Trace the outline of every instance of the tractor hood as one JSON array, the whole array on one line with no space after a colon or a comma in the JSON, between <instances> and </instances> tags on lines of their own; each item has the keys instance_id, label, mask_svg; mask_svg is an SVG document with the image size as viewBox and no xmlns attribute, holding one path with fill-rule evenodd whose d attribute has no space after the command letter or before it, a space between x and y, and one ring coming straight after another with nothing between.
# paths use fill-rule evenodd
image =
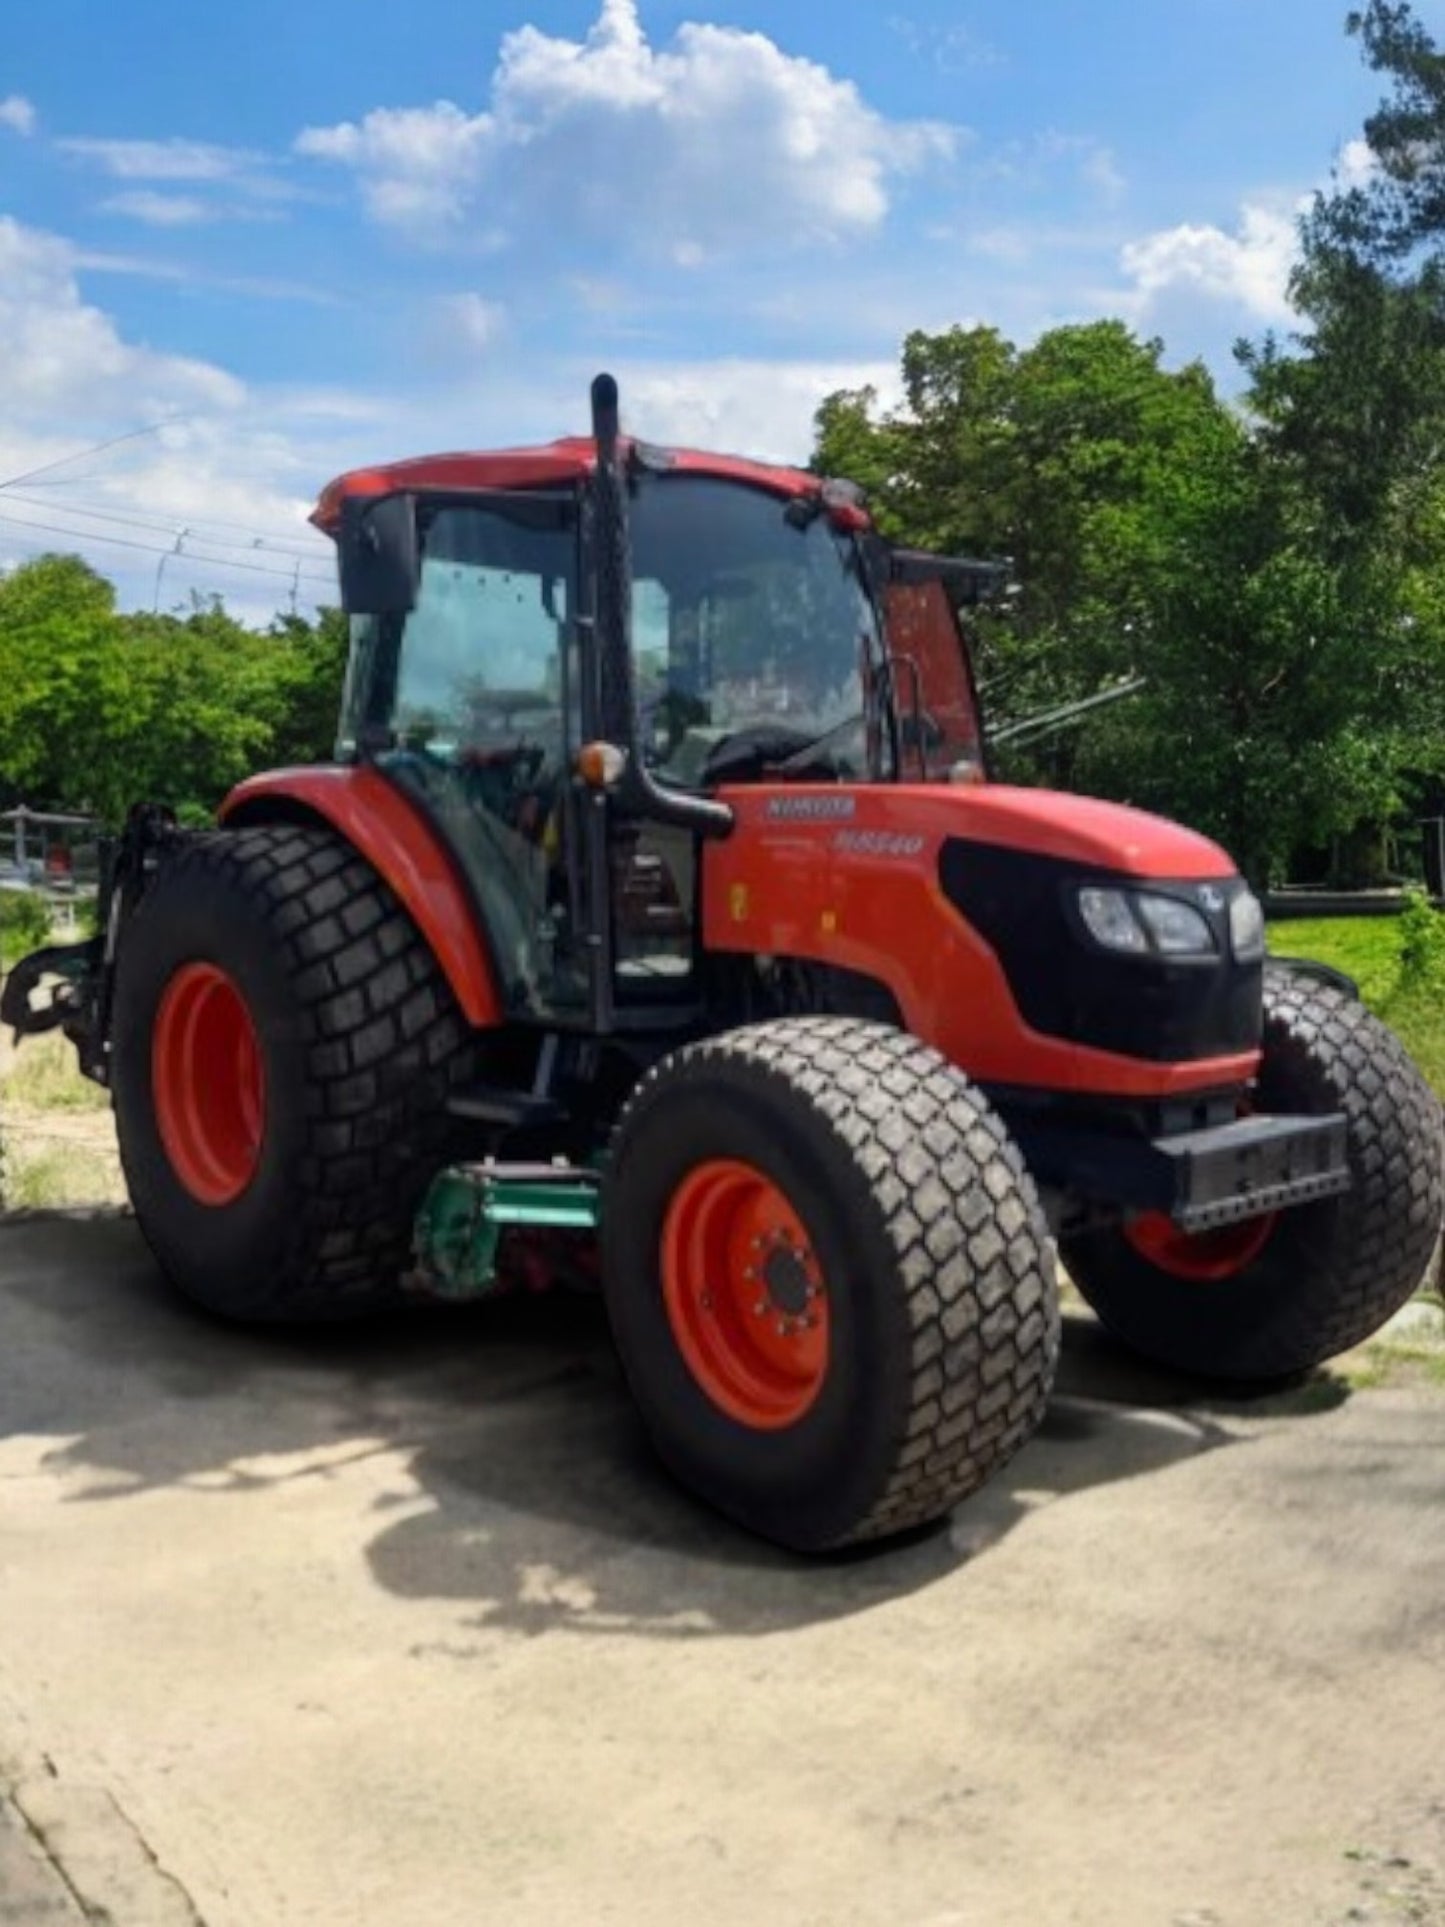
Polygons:
<instances>
[{"instance_id":1,"label":"tractor hood","mask_svg":"<svg viewBox=\"0 0 1445 1927\"><path fill-rule=\"evenodd\" d=\"M1113 875L1128 881L1151 879L1195 883L1238 879L1230 855L1206 837L1160 817L1130 807L1071 794L988 783L966 784L725 784L717 794L734 816L735 834L728 842L750 847L757 841L780 857L806 861L811 867L860 857L927 870L934 868L946 847L957 842L1043 862L1051 868L1081 875Z\"/></svg>"},{"instance_id":2,"label":"tractor hood","mask_svg":"<svg viewBox=\"0 0 1445 1927\"><path fill-rule=\"evenodd\" d=\"M1071 795L988 784L818 785L728 786L722 794L735 815L734 833L709 847L704 864L704 938L709 949L813 960L886 986L909 1029L982 1081L1052 1090L1159 1096L1242 1083L1258 1061L1262 945L1257 908L1227 853L1197 833L1134 809Z\"/></svg>"},{"instance_id":3,"label":"tractor hood","mask_svg":"<svg viewBox=\"0 0 1445 1927\"><path fill-rule=\"evenodd\" d=\"M1078 865L1084 869L1115 872L1129 877L1198 880L1233 878L1237 868L1227 854L1209 839L1169 821L1129 807L1065 793L991 785L940 792L937 788L909 788L911 798L929 797L946 809L946 834Z\"/></svg>"}]
</instances>

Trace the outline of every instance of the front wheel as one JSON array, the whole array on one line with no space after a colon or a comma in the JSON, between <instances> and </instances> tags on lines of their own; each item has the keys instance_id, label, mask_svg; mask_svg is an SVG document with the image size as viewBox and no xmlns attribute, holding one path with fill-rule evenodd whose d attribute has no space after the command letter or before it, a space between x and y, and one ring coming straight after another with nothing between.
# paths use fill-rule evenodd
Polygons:
<instances>
[{"instance_id":1,"label":"front wheel","mask_svg":"<svg viewBox=\"0 0 1445 1927\"><path fill-rule=\"evenodd\" d=\"M1306 1370L1366 1339L1406 1302L1422 1280L1439 1235L1442 1212L1441 1107L1394 1035L1340 988L1273 966L1266 971L1263 1052L1256 1103L1262 1112L1313 1115L1344 1112L1352 1187L1338 1196L1192 1236L1153 1216L1065 1240L1062 1256L1080 1291L1106 1325L1141 1354L1162 1364L1227 1380L1270 1379Z\"/></svg>"},{"instance_id":2,"label":"front wheel","mask_svg":"<svg viewBox=\"0 0 1445 1927\"><path fill-rule=\"evenodd\" d=\"M1043 1412L1058 1353L1059 1327L1051 1249L1032 1183L1003 1125L982 1095L942 1059L893 1028L847 1019L797 1018L747 1028L675 1053L646 1078L619 1124L603 1208L603 1277L610 1317L629 1384L660 1454L683 1481L749 1528L794 1550L813 1551L891 1534L937 1518L1001 1467L1033 1432Z\"/></svg>"}]
</instances>

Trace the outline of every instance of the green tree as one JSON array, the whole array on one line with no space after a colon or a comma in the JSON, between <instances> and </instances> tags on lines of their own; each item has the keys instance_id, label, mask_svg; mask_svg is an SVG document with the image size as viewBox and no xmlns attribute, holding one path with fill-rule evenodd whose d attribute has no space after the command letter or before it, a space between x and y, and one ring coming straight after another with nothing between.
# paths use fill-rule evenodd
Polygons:
<instances>
[{"instance_id":1,"label":"green tree","mask_svg":"<svg viewBox=\"0 0 1445 1927\"><path fill-rule=\"evenodd\" d=\"M1314 200L1304 219L1290 295L1303 323L1290 342L1240 346L1261 448L1296 501L1290 537L1295 555L1328 580L1333 633L1319 653L1350 712L1348 723L1320 742L1319 766L1333 778L1328 807L1319 810L1317 832L1354 839L1408 805L1412 792L1445 779L1445 610L1435 585L1445 567L1445 59L1407 5L1376 0L1346 22L1371 68L1387 77L1391 89L1364 127L1368 166L1353 165Z\"/></svg>"},{"instance_id":2,"label":"green tree","mask_svg":"<svg viewBox=\"0 0 1445 1927\"><path fill-rule=\"evenodd\" d=\"M1342 564L1340 522L1303 483L1307 460L1221 403L1204 368L1166 369L1159 341L1141 341L1117 320L1052 330L1021 351L988 328L909 336L902 351L906 408L877 420L865 396L834 396L818 415L817 467L878 475L887 530L921 547L1010 556L1020 593L978 625L983 686L996 725L1142 676L1142 693L1004 762L1005 773L1116 797L1179 816L1220 837L1258 879L1280 874L1294 849L1341 836L1400 807L1404 771L1420 754L1420 696L1433 671L1421 613L1408 621L1388 575L1368 553Z\"/></svg>"},{"instance_id":3,"label":"green tree","mask_svg":"<svg viewBox=\"0 0 1445 1927\"><path fill-rule=\"evenodd\" d=\"M1198 365L1176 373L1163 368L1161 343L1140 341L1121 323L1112 321L1056 329L1022 352L990 328L910 335L903 346L904 410L878 421L864 396L833 397L818 414L817 466L884 475L880 519L887 530L921 547L1010 558L1019 592L979 620L982 676L995 722L1052 708L1139 674L1157 674L1173 633L1191 555L1245 490L1247 438ZM1139 778L1138 756L1116 771L1099 749L1117 737L1065 733L1011 769L1065 784L1079 779L1085 757L1090 781L1113 792Z\"/></svg>"},{"instance_id":4,"label":"green tree","mask_svg":"<svg viewBox=\"0 0 1445 1927\"><path fill-rule=\"evenodd\" d=\"M78 558L48 554L22 564L0 583L0 765L10 786L33 803L109 809L125 779L121 746L133 743L140 727L143 697L127 671L112 586Z\"/></svg>"},{"instance_id":5,"label":"green tree","mask_svg":"<svg viewBox=\"0 0 1445 1927\"><path fill-rule=\"evenodd\" d=\"M38 806L88 810L116 823L136 799L163 801L195 819L209 815L232 785L255 770L278 763L320 760L331 752L345 663L346 624L336 610L322 611L314 623L294 614L278 618L265 633L242 626L214 599L197 599L187 614L117 614L112 586L76 557L49 556L24 564L0 583L0 781L8 795Z\"/></svg>"}]
</instances>

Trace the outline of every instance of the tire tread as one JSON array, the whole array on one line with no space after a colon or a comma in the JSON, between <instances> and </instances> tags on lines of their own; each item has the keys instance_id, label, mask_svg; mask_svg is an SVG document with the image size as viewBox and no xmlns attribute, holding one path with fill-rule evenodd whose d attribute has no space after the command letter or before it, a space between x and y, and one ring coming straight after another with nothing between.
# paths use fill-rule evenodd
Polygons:
<instances>
[{"instance_id":1,"label":"tire tread","mask_svg":"<svg viewBox=\"0 0 1445 1927\"><path fill-rule=\"evenodd\" d=\"M682 1086L718 1083L720 1072L804 1101L843 1148L868 1196L906 1304L911 1398L885 1480L860 1517L830 1543L841 1545L895 1534L938 1517L999 1469L1033 1433L1043 1413L1057 1364L1060 1330L1051 1245L1032 1179L1004 1125L980 1092L939 1055L897 1029L853 1018L791 1017L725 1033L677 1052L653 1069L637 1088L617 1126L617 1184L636 1122Z\"/></svg>"}]
</instances>

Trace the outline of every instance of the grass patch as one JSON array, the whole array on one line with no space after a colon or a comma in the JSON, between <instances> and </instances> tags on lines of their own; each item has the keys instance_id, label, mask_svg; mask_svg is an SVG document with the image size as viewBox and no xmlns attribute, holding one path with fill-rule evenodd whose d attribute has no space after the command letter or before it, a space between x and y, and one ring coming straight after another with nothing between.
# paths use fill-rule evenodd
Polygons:
<instances>
[{"instance_id":1,"label":"grass patch","mask_svg":"<svg viewBox=\"0 0 1445 1927\"><path fill-rule=\"evenodd\" d=\"M1384 1387L1423 1386L1445 1389L1445 1303L1434 1289L1422 1292L1381 1332L1335 1362L1334 1367L1353 1389L1368 1390Z\"/></svg>"},{"instance_id":2,"label":"grass patch","mask_svg":"<svg viewBox=\"0 0 1445 1927\"><path fill-rule=\"evenodd\" d=\"M1428 1386L1445 1390L1445 1347L1409 1341L1394 1341L1381 1339L1369 1342L1337 1363L1335 1368L1353 1390Z\"/></svg>"},{"instance_id":3,"label":"grass patch","mask_svg":"<svg viewBox=\"0 0 1445 1927\"><path fill-rule=\"evenodd\" d=\"M115 1185L93 1155L79 1152L74 1147L62 1146L32 1152L13 1153L8 1160L5 1181L5 1205L8 1210L35 1210L94 1206L115 1202Z\"/></svg>"},{"instance_id":4,"label":"grass patch","mask_svg":"<svg viewBox=\"0 0 1445 1927\"><path fill-rule=\"evenodd\" d=\"M1269 952L1280 957L1304 957L1330 965L1355 979L1366 1003L1375 1009L1398 992L1401 976L1399 919L1394 916L1289 920L1268 925Z\"/></svg>"},{"instance_id":5,"label":"grass patch","mask_svg":"<svg viewBox=\"0 0 1445 1927\"><path fill-rule=\"evenodd\" d=\"M1445 1025L1440 998L1428 992L1400 992L1386 1001L1376 1012L1396 1033L1438 1096L1445 1097Z\"/></svg>"},{"instance_id":6,"label":"grass patch","mask_svg":"<svg viewBox=\"0 0 1445 1927\"><path fill-rule=\"evenodd\" d=\"M1 1090L7 1103L43 1110L104 1110L111 1101L106 1091L80 1074L73 1045L58 1032L26 1039L18 1048Z\"/></svg>"},{"instance_id":7,"label":"grass patch","mask_svg":"<svg viewBox=\"0 0 1445 1927\"><path fill-rule=\"evenodd\" d=\"M32 1157L14 1157L6 1174L6 1207L11 1210L44 1209L68 1204L74 1201L75 1177L74 1160L63 1153L51 1151Z\"/></svg>"}]
</instances>

